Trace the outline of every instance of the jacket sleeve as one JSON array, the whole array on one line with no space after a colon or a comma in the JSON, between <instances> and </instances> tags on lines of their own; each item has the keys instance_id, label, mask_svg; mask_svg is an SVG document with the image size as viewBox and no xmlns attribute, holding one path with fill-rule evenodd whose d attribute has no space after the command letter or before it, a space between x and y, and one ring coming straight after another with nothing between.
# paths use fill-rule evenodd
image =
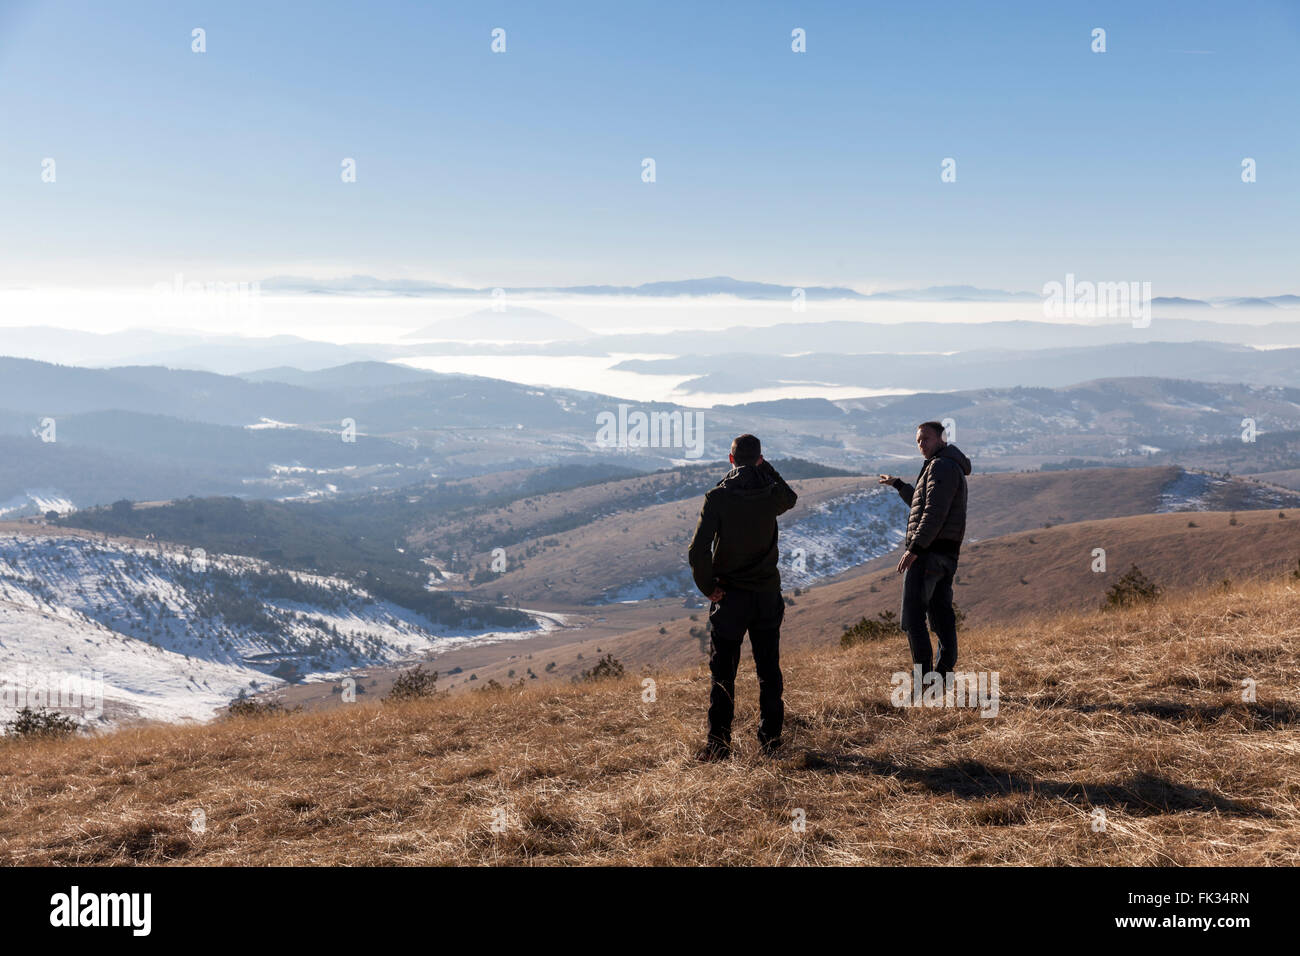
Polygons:
<instances>
[{"instance_id":1,"label":"jacket sleeve","mask_svg":"<svg viewBox=\"0 0 1300 956\"><path fill-rule=\"evenodd\" d=\"M935 462L927 471L925 504L916 532L908 549L913 552L923 551L932 544L943 525L958 489L959 472L955 464L942 459Z\"/></svg>"},{"instance_id":2,"label":"jacket sleeve","mask_svg":"<svg viewBox=\"0 0 1300 956\"><path fill-rule=\"evenodd\" d=\"M765 459L764 464L766 473L778 487L776 515L780 515L793 508L797 502L797 494Z\"/></svg>"},{"instance_id":3,"label":"jacket sleeve","mask_svg":"<svg viewBox=\"0 0 1300 956\"><path fill-rule=\"evenodd\" d=\"M694 534L689 546L688 559L696 586L706 596L711 595L716 585L713 569L713 543L720 526L719 518L716 506L706 494Z\"/></svg>"},{"instance_id":4,"label":"jacket sleeve","mask_svg":"<svg viewBox=\"0 0 1300 956\"><path fill-rule=\"evenodd\" d=\"M914 487L900 478L895 478L892 485L899 494L906 505L911 506L914 493Z\"/></svg>"}]
</instances>

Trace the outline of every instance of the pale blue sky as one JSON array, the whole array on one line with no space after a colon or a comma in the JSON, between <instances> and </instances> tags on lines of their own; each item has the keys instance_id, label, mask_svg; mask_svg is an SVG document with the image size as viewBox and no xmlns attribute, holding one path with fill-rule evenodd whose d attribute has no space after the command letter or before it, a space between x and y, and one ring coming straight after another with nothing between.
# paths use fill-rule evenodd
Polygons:
<instances>
[{"instance_id":1,"label":"pale blue sky","mask_svg":"<svg viewBox=\"0 0 1300 956\"><path fill-rule=\"evenodd\" d=\"M480 285L628 283L719 274L776 282L843 284L865 289L960 283L1033 291L1068 272L1099 280L1151 280L1156 295L1300 293L1300 54L1300 4L1290 0L1081 3L508 3L0 2L0 285L154 284L181 269L187 276L255 280L274 274L414 276ZM1242 157L1257 159L1258 183L1240 182ZM340 182L342 158L357 159L358 183ZM207 53L191 53L191 28L207 29ZM806 29L808 53L790 52L791 29ZM658 182L641 183L641 158L656 159ZM939 182L944 157L957 159L957 183ZM507 30L507 53L490 52L492 28ZM1107 29L1107 53L1090 51L1092 28ZM56 159L57 183L41 183L41 159Z\"/></svg>"}]
</instances>

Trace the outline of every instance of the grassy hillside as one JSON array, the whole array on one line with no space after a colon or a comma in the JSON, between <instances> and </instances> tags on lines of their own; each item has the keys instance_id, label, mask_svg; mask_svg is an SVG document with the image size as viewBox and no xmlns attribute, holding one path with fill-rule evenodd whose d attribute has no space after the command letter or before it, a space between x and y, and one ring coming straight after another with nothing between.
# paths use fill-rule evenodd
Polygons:
<instances>
[{"instance_id":1,"label":"grassy hillside","mask_svg":"<svg viewBox=\"0 0 1300 956\"><path fill-rule=\"evenodd\" d=\"M1126 469L1096 468L1061 471L997 474L974 474L969 478L968 539L982 539L1040 527L1098 519L1151 513L1159 509L1161 492L1176 481L1181 473L1179 468L1158 466ZM909 483L915 479L915 470L900 472Z\"/></svg>"},{"instance_id":2,"label":"grassy hillside","mask_svg":"<svg viewBox=\"0 0 1300 956\"><path fill-rule=\"evenodd\" d=\"M1223 581L1276 575L1295 567L1300 559L1300 512L1248 511L1239 512L1196 512L1135 516L1083 522L1014 534L963 546L954 599L973 621L993 624L1052 609L1087 610L1100 606L1108 589L1134 564L1161 587L1173 590L1221 586ZM788 619L807 632L837 638L847 613L853 620L898 607L902 580L895 570L897 553L874 562L863 576L812 590L788 612ZM1106 572L1093 572L1093 551L1099 547L1106 552Z\"/></svg>"},{"instance_id":3,"label":"grassy hillside","mask_svg":"<svg viewBox=\"0 0 1300 956\"><path fill-rule=\"evenodd\" d=\"M1133 516L1055 526L964 544L958 572L954 599L972 624L994 626L1030 615L1060 610L1085 611L1099 607L1108 589L1134 564L1160 587L1172 591L1221 586L1225 578L1233 582L1288 573L1300 559L1300 512L1244 511L1240 512L1192 512ZM786 647L836 645L846 625L900 608L902 578L894 570L901 552L895 551L833 580L794 596L789 590L783 638ZM707 615L702 611L661 624L610 638L601 646L625 661L656 666L686 666L702 658L700 633ZM546 660L556 659L560 676L582 669L573 657L579 645L549 648ZM1093 548L1106 549L1106 573L1092 572ZM480 671L480 676L496 676L494 671Z\"/></svg>"},{"instance_id":4,"label":"grassy hillside","mask_svg":"<svg viewBox=\"0 0 1300 956\"><path fill-rule=\"evenodd\" d=\"M460 528L455 537L477 551L467 559L477 569L471 578L486 597L503 592L521 601L547 604L587 602L618 594L620 588L640 579L681 577L685 572L685 551L697 520L701 496L680 497L680 487L674 487L671 502L646 503L649 486L625 508L606 515L594 505L584 511L579 492L563 492L475 515L473 535ZM1175 489L1197 496L1200 507L1258 509L1272 492L1250 482L1211 479L1168 467L974 475L970 480L968 540L982 540L1035 529L1052 531L1045 540L1060 539L1059 526L1095 520L1151 515L1167 503L1162 496ZM885 511L901 530L906 525L907 508L891 489L881 489L874 477L792 480L801 502L779 521L785 532L783 562L791 555L791 529L817 509L857 492L878 491L894 505ZM577 527L542 535L536 515L557 513ZM505 574L488 574L492 547L504 547L509 561ZM850 578L879 571L895 563L880 558L847 572ZM1300 496L1278 489L1279 499L1300 506ZM590 496L609 494L606 485L583 490Z\"/></svg>"},{"instance_id":5,"label":"grassy hillside","mask_svg":"<svg viewBox=\"0 0 1300 956\"><path fill-rule=\"evenodd\" d=\"M509 497L449 516L440 515L433 521L417 522L405 535L412 547L428 549L445 564L454 551L464 556L464 563L455 570L468 570L473 556L488 553L492 547L523 546L516 550L525 551L538 540L583 526L598 517L619 513L625 514L662 503L685 500L697 502L731 467L723 462L711 462L634 475L615 475L579 482L575 480L567 486L551 485L556 491L516 484L498 489L500 497L513 490ZM786 459L774 463L787 480L854 477L852 473L799 459ZM473 480L480 488L486 487L492 476L482 476Z\"/></svg>"},{"instance_id":6,"label":"grassy hillside","mask_svg":"<svg viewBox=\"0 0 1300 956\"><path fill-rule=\"evenodd\" d=\"M1060 525L966 543L958 571L956 599L972 624L995 625L1031 614L1060 610L1089 610L1100 606L1108 589L1135 564L1161 588L1176 591L1287 573L1300 561L1300 511L1186 512L1134 516ZM503 648L494 662L481 653L468 662L453 654L450 660L468 669L452 681L461 690L471 669L479 680L513 681L531 665L541 682L571 679L590 667L596 647L635 667L686 667L703 660L707 650L706 609L683 609L677 601L648 602L632 621L621 604L589 611L608 615L608 623L575 622L581 629L555 631L541 647ZM787 648L837 645L845 626L900 608L901 579L894 569L899 556L896 551L797 593L788 586L784 643ZM618 570L620 557L612 550L589 568L575 563L571 571L583 581ZM995 488L1001 479L1017 479L1017 486L1005 489L1007 501L1041 486L1021 481L1037 475L990 476L982 488ZM333 706L335 697L305 684L301 698L314 706ZM1093 572L1093 548L1106 549L1106 572ZM379 688L392 676L380 670L373 673ZM644 561L657 553L639 538ZM1073 506L1087 507L1086 486Z\"/></svg>"},{"instance_id":7,"label":"grassy hillside","mask_svg":"<svg viewBox=\"0 0 1300 956\"><path fill-rule=\"evenodd\" d=\"M634 581L659 576L676 576L686 572L685 553L698 518L704 491L715 483L716 478L699 488L689 489L689 497L682 498L676 485L664 495L674 499L601 514L594 510L565 512L577 526L559 533L531 536L506 548L510 569L504 574L486 574L485 566L490 564L491 548L515 540L509 526L487 527L470 539L486 549L473 558L482 565L474 578L479 591L492 596L500 590L519 600L578 603L599 600ZM860 489L874 487L874 478L811 478L793 482L801 501L782 520L797 521L818 505Z\"/></svg>"},{"instance_id":8,"label":"grassy hillside","mask_svg":"<svg viewBox=\"0 0 1300 956\"><path fill-rule=\"evenodd\" d=\"M1295 468L1266 472L1250 476L1251 478L1294 490L1300 490L1300 469Z\"/></svg>"},{"instance_id":9,"label":"grassy hillside","mask_svg":"<svg viewBox=\"0 0 1300 956\"><path fill-rule=\"evenodd\" d=\"M527 498L493 509L473 512L409 539L442 555L459 546L462 565L485 594L506 593L524 602L579 603L600 599L639 579L678 576L684 572L686 548L697 521L702 495L726 471L719 465L702 482L700 474L661 473ZM1045 473L974 475L970 480L970 536L984 538L1051 524L1153 512L1159 507L1161 492L1182 474L1176 467L1093 469ZM780 520L787 529L819 507L849 494L878 490L896 504L893 514L900 528L906 525L907 508L891 489L881 489L875 476L804 478L792 473L789 479L800 497L797 507ZM493 548L505 548L509 570L503 574L488 574ZM909 481L916 476L911 464L903 473Z\"/></svg>"},{"instance_id":10,"label":"grassy hillside","mask_svg":"<svg viewBox=\"0 0 1300 956\"><path fill-rule=\"evenodd\" d=\"M1287 576L1222 590L1194 592L1125 611L1070 613L962 632L962 668L1000 673L1000 707L992 719L961 708L895 708L889 703L890 675L904 665L899 641L786 654L787 750L775 761L754 752L755 682L747 660L738 683L737 756L728 764L698 765L690 757L702 734L708 676L700 668L655 674L656 700L644 700L641 674L594 684L489 692L400 704L360 703L335 710L190 727L142 727L84 740L0 743L0 863L58 864L133 863L362 865L367 864L1300 864L1300 717L1292 684L1300 664L1300 581ZM1243 702L1241 681L1257 681L1257 701Z\"/></svg>"}]
</instances>

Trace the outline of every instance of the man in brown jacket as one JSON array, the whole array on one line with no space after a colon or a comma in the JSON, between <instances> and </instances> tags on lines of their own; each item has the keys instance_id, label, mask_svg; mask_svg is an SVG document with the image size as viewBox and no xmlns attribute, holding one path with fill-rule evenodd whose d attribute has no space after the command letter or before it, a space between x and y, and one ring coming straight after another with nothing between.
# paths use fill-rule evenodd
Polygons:
<instances>
[{"instance_id":1,"label":"man in brown jacket","mask_svg":"<svg viewBox=\"0 0 1300 956\"><path fill-rule=\"evenodd\" d=\"M931 672L933 654L926 616L937 634L939 647L938 672L945 675L954 669L957 658L957 640L952 588L964 533L967 508L967 476L972 472L969 458L943 439L944 425L931 421L917 426L916 443L925 459L914 487L894 476L879 475L879 483L892 485L911 508L904 542L905 552L896 569L905 574L900 622L908 637L914 664L919 665L923 676Z\"/></svg>"},{"instance_id":2,"label":"man in brown jacket","mask_svg":"<svg viewBox=\"0 0 1300 956\"><path fill-rule=\"evenodd\" d=\"M744 636L748 631L758 677L760 718L758 737L763 753L773 753L780 745L784 713L782 676L779 665L779 637L784 608L779 575L776 517L794 506L798 497L762 455L759 439L747 433L734 439L728 459L734 468L706 495L687 555L697 588L710 599L709 618L712 634L710 657L711 684L707 742L696 759L711 761L727 759L731 753L731 727L734 714L734 685Z\"/></svg>"}]
</instances>

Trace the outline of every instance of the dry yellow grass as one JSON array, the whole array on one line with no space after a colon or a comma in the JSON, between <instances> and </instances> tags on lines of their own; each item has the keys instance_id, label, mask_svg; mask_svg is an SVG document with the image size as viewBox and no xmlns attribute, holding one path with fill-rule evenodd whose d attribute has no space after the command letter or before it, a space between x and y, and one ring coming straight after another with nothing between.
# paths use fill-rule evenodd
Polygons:
<instances>
[{"instance_id":1,"label":"dry yellow grass","mask_svg":"<svg viewBox=\"0 0 1300 956\"><path fill-rule=\"evenodd\" d=\"M8 864L919 864L1297 864L1300 859L1300 718L1294 695L1300 667L1300 582L1284 579L1169 598L1153 606L1112 613L1079 613L963 633L961 669L1000 671L1001 705L996 719L963 709L896 709L889 704L890 674L905 667L903 637L856 648L808 651L786 659L787 752L776 760L757 755L754 737L756 685L747 658L738 684L737 757L727 764L699 765L690 758L702 737L707 681L705 670L656 675L657 701L643 702L641 676L596 685L538 688L188 727L144 726L94 738L0 744L0 862ZM1243 703L1241 680L1258 683L1258 702ZM206 815L205 832L191 830L195 810ZM1095 810L1105 811L1105 830L1094 831ZM800 810L807 820L803 833L791 825Z\"/></svg>"}]
</instances>

